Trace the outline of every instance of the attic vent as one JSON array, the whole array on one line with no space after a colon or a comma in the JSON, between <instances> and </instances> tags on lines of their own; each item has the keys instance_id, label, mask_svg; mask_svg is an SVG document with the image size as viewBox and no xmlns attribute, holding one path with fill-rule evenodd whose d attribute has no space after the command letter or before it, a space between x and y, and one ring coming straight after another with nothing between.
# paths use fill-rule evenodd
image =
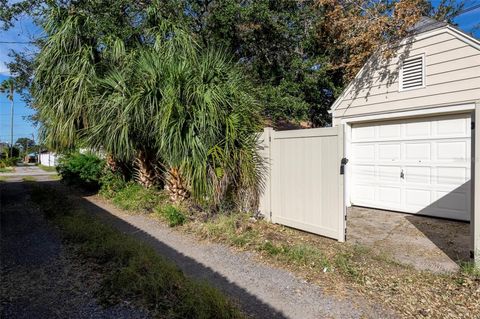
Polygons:
<instances>
[{"instance_id":1,"label":"attic vent","mask_svg":"<svg viewBox=\"0 0 480 319\"><path fill-rule=\"evenodd\" d=\"M425 85L424 59L424 55L411 58L404 61L401 67L400 74L400 90L407 90L424 87Z\"/></svg>"}]
</instances>

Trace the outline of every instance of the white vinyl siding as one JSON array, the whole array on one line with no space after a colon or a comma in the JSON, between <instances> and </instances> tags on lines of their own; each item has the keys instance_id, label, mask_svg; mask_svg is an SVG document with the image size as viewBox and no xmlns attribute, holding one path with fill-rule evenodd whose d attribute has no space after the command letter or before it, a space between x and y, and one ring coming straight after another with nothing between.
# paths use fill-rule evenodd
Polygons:
<instances>
[{"instance_id":1,"label":"white vinyl siding","mask_svg":"<svg viewBox=\"0 0 480 319\"><path fill-rule=\"evenodd\" d=\"M333 110L334 126L343 118L428 108L440 106L471 103L480 99L480 49L460 39L451 31L445 30L437 33L437 34L415 41L409 45L408 51L404 46L399 49L398 55L386 64L374 63L370 67L366 66L335 104ZM423 89L402 90L400 78L402 58L407 61L411 58L415 58L424 55ZM400 58L401 53L405 55Z\"/></svg>"}]
</instances>

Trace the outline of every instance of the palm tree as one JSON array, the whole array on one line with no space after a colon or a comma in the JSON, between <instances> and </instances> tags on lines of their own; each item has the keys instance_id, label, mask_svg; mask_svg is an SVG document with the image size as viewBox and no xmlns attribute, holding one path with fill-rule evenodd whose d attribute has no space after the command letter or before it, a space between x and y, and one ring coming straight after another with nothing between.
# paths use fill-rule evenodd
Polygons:
<instances>
[{"instance_id":1,"label":"palm tree","mask_svg":"<svg viewBox=\"0 0 480 319\"><path fill-rule=\"evenodd\" d=\"M181 201L191 194L198 200L219 202L229 187L233 191L237 188L248 189L257 194L261 176L261 162L256 152L255 134L260 130L259 108L252 96L253 89L238 67L232 63L224 52L213 49L201 49L189 36L183 36L176 39L167 39L157 42L154 50L148 49L141 52L135 67L136 86L132 100L139 109L149 108L154 109L151 125L154 129L156 145L164 167L166 189L170 192L173 201Z\"/></svg>"},{"instance_id":2,"label":"palm tree","mask_svg":"<svg viewBox=\"0 0 480 319\"><path fill-rule=\"evenodd\" d=\"M191 196L198 201L218 204L229 192L231 199L245 199L249 193L255 198L261 183L261 162L256 152L256 134L260 129L259 109L252 95L253 89L238 67L230 61L226 53L212 48L201 49L190 35L180 29L167 24L145 29L144 42L127 46L123 39L112 37L102 39L83 34L88 28L88 17L69 15L59 22L46 25L45 29L50 36L42 48L37 60L32 94L43 125L42 133L48 143L59 148L68 148L80 145L103 150L113 158L136 163L138 182L149 188L159 182L159 177L175 203Z\"/></svg>"}]
</instances>

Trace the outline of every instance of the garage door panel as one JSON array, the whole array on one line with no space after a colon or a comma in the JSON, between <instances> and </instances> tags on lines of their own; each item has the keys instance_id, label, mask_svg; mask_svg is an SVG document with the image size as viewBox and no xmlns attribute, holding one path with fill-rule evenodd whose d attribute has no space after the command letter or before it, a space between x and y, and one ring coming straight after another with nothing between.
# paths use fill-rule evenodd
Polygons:
<instances>
[{"instance_id":1,"label":"garage door panel","mask_svg":"<svg viewBox=\"0 0 480 319\"><path fill-rule=\"evenodd\" d=\"M378 188L378 200L387 204L392 205L392 204L396 207L398 206L396 205L401 205L401 188L399 187L389 187L381 186L379 187Z\"/></svg>"},{"instance_id":2,"label":"garage door panel","mask_svg":"<svg viewBox=\"0 0 480 319\"><path fill-rule=\"evenodd\" d=\"M436 144L437 154L436 159L440 161L464 161L468 158L469 152L470 144L465 141L446 141L444 142L437 142Z\"/></svg>"},{"instance_id":3,"label":"garage door panel","mask_svg":"<svg viewBox=\"0 0 480 319\"><path fill-rule=\"evenodd\" d=\"M437 167L437 184L442 185L451 185L456 186L460 185L464 183L471 178L467 175L469 175L467 167Z\"/></svg>"},{"instance_id":4,"label":"garage door panel","mask_svg":"<svg viewBox=\"0 0 480 319\"><path fill-rule=\"evenodd\" d=\"M356 142L375 139L375 127L369 126L360 126L354 131L356 132L352 132L352 141Z\"/></svg>"},{"instance_id":5,"label":"garage door panel","mask_svg":"<svg viewBox=\"0 0 480 319\"><path fill-rule=\"evenodd\" d=\"M353 151L353 156L359 161L371 161L375 159L375 145L373 144L358 144L353 146L352 153Z\"/></svg>"},{"instance_id":6,"label":"garage door panel","mask_svg":"<svg viewBox=\"0 0 480 319\"><path fill-rule=\"evenodd\" d=\"M418 142L414 143L405 143L405 160L410 161L420 161L431 160L431 143L429 142Z\"/></svg>"},{"instance_id":7,"label":"garage door panel","mask_svg":"<svg viewBox=\"0 0 480 319\"><path fill-rule=\"evenodd\" d=\"M380 182L395 183L399 183L401 178L401 172L402 170L400 166L378 166L378 179Z\"/></svg>"},{"instance_id":8,"label":"garage door panel","mask_svg":"<svg viewBox=\"0 0 480 319\"><path fill-rule=\"evenodd\" d=\"M467 207L467 195L463 192L454 192L456 191L448 192L444 192L436 191L436 200L433 206L443 209L454 211L466 211Z\"/></svg>"},{"instance_id":9,"label":"garage door panel","mask_svg":"<svg viewBox=\"0 0 480 319\"><path fill-rule=\"evenodd\" d=\"M400 138L401 136L401 125L399 124L388 124L386 125L382 125L378 126L378 138L383 139Z\"/></svg>"},{"instance_id":10,"label":"garage door panel","mask_svg":"<svg viewBox=\"0 0 480 319\"><path fill-rule=\"evenodd\" d=\"M465 118L455 118L451 119L447 118L437 120L437 130L436 134L440 137L449 137L458 135L467 136L469 133L469 124L470 120Z\"/></svg>"},{"instance_id":11,"label":"garage door panel","mask_svg":"<svg viewBox=\"0 0 480 319\"><path fill-rule=\"evenodd\" d=\"M406 123L405 126L405 137L410 138L428 138L431 134L432 129L431 128L431 123L429 122L412 122L410 123Z\"/></svg>"},{"instance_id":12,"label":"garage door panel","mask_svg":"<svg viewBox=\"0 0 480 319\"><path fill-rule=\"evenodd\" d=\"M365 203L373 203L375 200L375 187L370 185L363 185L357 184L353 186L354 190L353 195L354 193L354 198L352 198L358 202Z\"/></svg>"},{"instance_id":13,"label":"garage door panel","mask_svg":"<svg viewBox=\"0 0 480 319\"><path fill-rule=\"evenodd\" d=\"M355 183L362 182L375 181L376 177L375 170L375 166L371 165L356 165L353 169L353 174L355 181Z\"/></svg>"},{"instance_id":14,"label":"garage door panel","mask_svg":"<svg viewBox=\"0 0 480 319\"><path fill-rule=\"evenodd\" d=\"M352 139L350 160L351 200L352 204L463 220L468 220L470 215L470 157L471 153L470 124L470 114L457 115L378 123L362 124L357 132L357 126L352 126Z\"/></svg>"},{"instance_id":15,"label":"garage door panel","mask_svg":"<svg viewBox=\"0 0 480 319\"><path fill-rule=\"evenodd\" d=\"M401 145L397 144L379 144L378 147L378 159L381 160L386 161L390 161L399 160L401 157Z\"/></svg>"},{"instance_id":16,"label":"garage door panel","mask_svg":"<svg viewBox=\"0 0 480 319\"><path fill-rule=\"evenodd\" d=\"M423 185L430 186L431 182L432 168L428 166L406 166L405 171L405 179L406 183L419 184Z\"/></svg>"},{"instance_id":17,"label":"garage door panel","mask_svg":"<svg viewBox=\"0 0 480 319\"><path fill-rule=\"evenodd\" d=\"M425 207L426 207L432 203L432 195L430 190L420 189L407 189L405 193L405 197L406 197L405 201L407 209L411 210L412 209L421 209Z\"/></svg>"}]
</instances>

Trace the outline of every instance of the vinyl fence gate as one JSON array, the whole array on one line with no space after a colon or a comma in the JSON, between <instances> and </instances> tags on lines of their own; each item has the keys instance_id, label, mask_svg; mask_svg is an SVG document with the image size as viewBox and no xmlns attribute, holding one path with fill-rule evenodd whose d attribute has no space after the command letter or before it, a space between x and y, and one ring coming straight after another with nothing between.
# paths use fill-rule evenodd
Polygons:
<instances>
[{"instance_id":1,"label":"vinyl fence gate","mask_svg":"<svg viewBox=\"0 0 480 319\"><path fill-rule=\"evenodd\" d=\"M260 154L265 160L266 166L266 174L264 192L260 199L260 212L273 222L335 239L339 241L345 241L345 223L346 212L344 202L344 183L342 161L344 154L343 125L334 127L283 131L275 131L270 128L266 128L259 138Z\"/></svg>"}]
</instances>

